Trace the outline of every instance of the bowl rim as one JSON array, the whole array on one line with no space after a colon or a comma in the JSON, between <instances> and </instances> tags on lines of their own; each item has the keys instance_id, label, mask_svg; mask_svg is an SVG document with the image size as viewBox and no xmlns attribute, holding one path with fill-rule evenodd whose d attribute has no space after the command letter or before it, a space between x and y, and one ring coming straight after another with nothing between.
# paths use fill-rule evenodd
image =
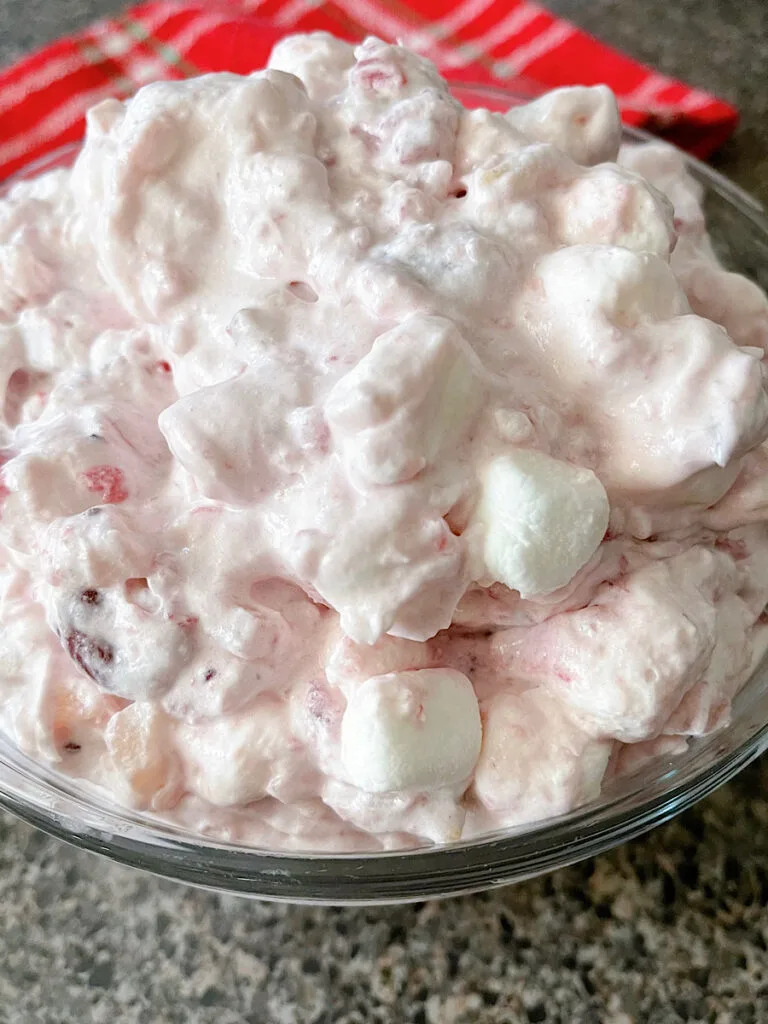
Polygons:
<instances>
[{"instance_id":1,"label":"bowl rim","mask_svg":"<svg viewBox=\"0 0 768 1024\"><path fill-rule=\"evenodd\" d=\"M530 824L448 844L361 853L269 850L213 839L112 803L101 790L31 760L0 734L0 805L45 832L78 847L167 878L208 889L285 902L344 905L407 902L490 889L568 865L636 837L688 807L731 778L768 747L768 656L734 699L732 722L720 731L692 741L684 754L652 761L655 771L650 778L647 767L625 777L604 796L569 813ZM693 177L736 209L768 243L768 219L761 204L729 179L692 156L681 153ZM0 185L0 196L16 181L28 179L68 161L80 150L82 139L35 160ZM512 105L532 98L510 89L449 80L452 91L471 98ZM623 125L623 140L631 142L662 141L641 129Z\"/></svg>"}]
</instances>

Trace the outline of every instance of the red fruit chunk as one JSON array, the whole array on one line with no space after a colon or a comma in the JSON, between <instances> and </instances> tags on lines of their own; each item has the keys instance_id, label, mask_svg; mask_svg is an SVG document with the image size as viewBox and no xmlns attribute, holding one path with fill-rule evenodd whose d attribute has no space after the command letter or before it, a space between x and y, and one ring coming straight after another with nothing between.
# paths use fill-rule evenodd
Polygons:
<instances>
[{"instance_id":1,"label":"red fruit chunk","mask_svg":"<svg viewBox=\"0 0 768 1024\"><path fill-rule=\"evenodd\" d=\"M740 561L749 557L749 552L747 548L746 542L742 539L726 537L718 537L715 541L715 548L719 551L729 554L734 561Z\"/></svg>"},{"instance_id":2,"label":"red fruit chunk","mask_svg":"<svg viewBox=\"0 0 768 1024\"><path fill-rule=\"evenodd\" d=\"M362 60L352 71L352 77L363 89L393 95L401 88L407 84L407 76L401 69L393 65L375 60Z\"/></svg>"},{"instance_id":3,"label":"red fruit chunk","mask_svg":"<svg viewBox=\"0 0 768 1024\"><path fill-rule=\"evenodd\" d=\"M128 498L128 491L125 485L124 474L119 468L114 466L105 465L91 467L82 474L89 491L101 494L104 504L120 504Z\"/></svg>"},{"instance_id":4,"label":"red fruit chunk","mask_svg":"<svg viewBox=\"0 0 768 1024\"><path fill-rule=\"evenodd\" d=\"M114 653L111 645L102 640L97 640L77 630L72 630L66 637L65 643L68 654L94 681L102 685L108 674L108 668L114 660Z\"/></svg>"}]
</instances>

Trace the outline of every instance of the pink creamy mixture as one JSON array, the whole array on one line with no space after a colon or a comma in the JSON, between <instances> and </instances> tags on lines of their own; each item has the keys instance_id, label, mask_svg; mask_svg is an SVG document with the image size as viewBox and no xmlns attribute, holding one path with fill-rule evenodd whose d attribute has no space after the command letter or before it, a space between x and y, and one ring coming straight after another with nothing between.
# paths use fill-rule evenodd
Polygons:
<instances>
[{"instance_id":1,"label":"pink creamy mixture","mask_svg":"<svg viewBox=\"0 0 768 1024\"><path fill-rule=\"evenodd\" d=\"M108 99L90 111L86 143L74 167L15 185L0 205L0 381L2 389L0 724L23 751L128 803L206 833L269 847L364 850L451 840L564 812L599 793L603 777L727 722L730 702L765 649L768 588L768 397L762 360L768 345L768 304L756 286L719 268L707 239L698 193L676 152L661 143L621 151L614 98L606 87L562 89L506 114L463 110L429 61L373 38L356 48L319 33L288 38L275 49L267 71L147 85L127 104Z\"/></svg>"}]
</instances>

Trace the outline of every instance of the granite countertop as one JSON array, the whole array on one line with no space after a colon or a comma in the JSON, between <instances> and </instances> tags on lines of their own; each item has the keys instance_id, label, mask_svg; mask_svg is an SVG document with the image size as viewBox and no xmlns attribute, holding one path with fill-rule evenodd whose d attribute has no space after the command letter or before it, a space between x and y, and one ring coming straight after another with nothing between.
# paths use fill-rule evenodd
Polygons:
<instances>
[{"instance_id":1,"label":"granite countertop","mask_svg":"<svg viewBox=\"0 0 768 1024\"><path fill-rule=\"evenodd\" d=\"M0 1024L495 1024L525 1022L568 1024L758 1024L768 1020L768 765L764 758L727 786L673 822L609 854L537 880L495 892L436 903L373 909L328 909L279 906L204 893L146 876L62 845L4 814L0 815ZM768 201L768 91L756 88L768 60L768 6L761 0L644 0L548 0L549 6L642 59L735 101L743 112L742 128L714 162L726 173ZM62 31L120 7L111 0L0 0L0 64Z\"/></svg>"}]
</instances>

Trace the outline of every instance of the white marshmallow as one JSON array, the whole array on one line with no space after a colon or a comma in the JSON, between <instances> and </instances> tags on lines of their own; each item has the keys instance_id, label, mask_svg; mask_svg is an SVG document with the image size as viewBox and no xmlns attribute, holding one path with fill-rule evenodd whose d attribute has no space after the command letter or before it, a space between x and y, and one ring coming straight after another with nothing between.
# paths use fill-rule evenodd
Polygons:
<instances>
[{"instance_id":1,"label":"white marshmallow","mask_svg":"<svg viewBox=\"0 0 768 1024\"><path fill-rule=\"evenodd\" d=\"M342 723L341 753L344 769L359 788L374 793L402 790L426 791L459 784L470 777L480 752L482 729L477 699L470 681L460 672L444 668L411 671L372 677L360 686L349 701Z\"/></svg>"},{"instance_id":2,"label":"white marshmallow","mask_svg":"<svg viewBox=\"0 0 768 1024\"><path fill-rule=\"evenodd\" d=\"M596 738L570 716L560 700L553 697L540 687L534 687L518 693L511 688L498 692L483 708L485 726L482 752L475 771L474 790L479 802L494 815L499 825L512 826L562 813L598 796L613 744L608 740Z\"/></svg>"},{"instance_id":3,"label":"white marshmallow","mask_svg":"<svg viewBox=\"0 0 768 1024\"><path fill-rule=\"evenodd\" d=\"M525 597L548 594L567 584L598 548L608 526L609 502L603 485L591 470L570 465L541 452L520 449L494 459L485 472L476 518L482 537L486 577L482 583L501 582Z\"/></svg>"},{"instance_id":4,"label":"white marshmallow","mask_svg":"<svg viewBox=\"0 0 768 1024\"><path fill-rule=\"evenodd\" d=\"M271 53L267 64L268 68L296 76L304 85L309 96L316 99L325 100L340 91L344 87L347 69L354 64L354 51L350 45L326 32L319 31L310 33L285 37L276 44Z\"/></svg>"},{"instance_id":5,"label":"white marshmallow","mask_svg":"<svg viewBox=\"0 0 768 1024\"><path fill-rule=\"evenodd\" d=\"M673 209L666 197L643 179L621 168L607 164L596 167L585 173L555 200L554 208L559 217L559 236L566 245L584 244L615 245L638 252L649 252L667 260L676 240L673 224Z\"/></svg>"},{"instance_id":6,"label":"white marshmallow","mask_svg":"<svg viewBox=\"0 0 768 1024\"><path fill-rule=\"evenodd\" d=\"M533 102L510 109L505 116L513 126L530 138L555 144L579 164L590 165L616 160L621 136L621 124L615 96L606 85L592 87L576 86L552 90Z\"/></svg>"},{"instance_id":7,"label":"white marshmallow","mask_svg":"<svg viewBox=\"0 0 768 1024\"><path fill-rule=\"evenodd\" d=\"M325 415L350 467L365 480L375 484L391 484L410 479L436 460L439 454L459 443L477 411L482 395L478 364L473 352L449 320L432 316L412 316L404 323L379 336L368 354L345 376L339 380L326 401Z\"/></svg>"},{"instance_id":8,"label":"white marshmallow","mask_svg":"<svg viewBox=\"0 0 768 1024\"><path fill-rule=\"evenodd\" d=\"M500 439L509 442L521 442L529 439L533 434L533 425L530 419L524 412L503 408L497 408L493 414L493 421L496 432Z\"/></svg>"},{"instance_id":9,"label":"white marshmallow","mask_svg":"<svg viewBox=\"0 0 768 1024\"><path fill-rule=\"evenodd\" d=\"M238 714L195 725L180 725L176 732L176 742L186 769L186 779L189 789L215 806L225 807L245 804L262 798L271 792L272 783L288 772L307 772L298 747L288 739L289 729L286 705L269 697L262 697Z\"/></svg>"}]
</instances>

